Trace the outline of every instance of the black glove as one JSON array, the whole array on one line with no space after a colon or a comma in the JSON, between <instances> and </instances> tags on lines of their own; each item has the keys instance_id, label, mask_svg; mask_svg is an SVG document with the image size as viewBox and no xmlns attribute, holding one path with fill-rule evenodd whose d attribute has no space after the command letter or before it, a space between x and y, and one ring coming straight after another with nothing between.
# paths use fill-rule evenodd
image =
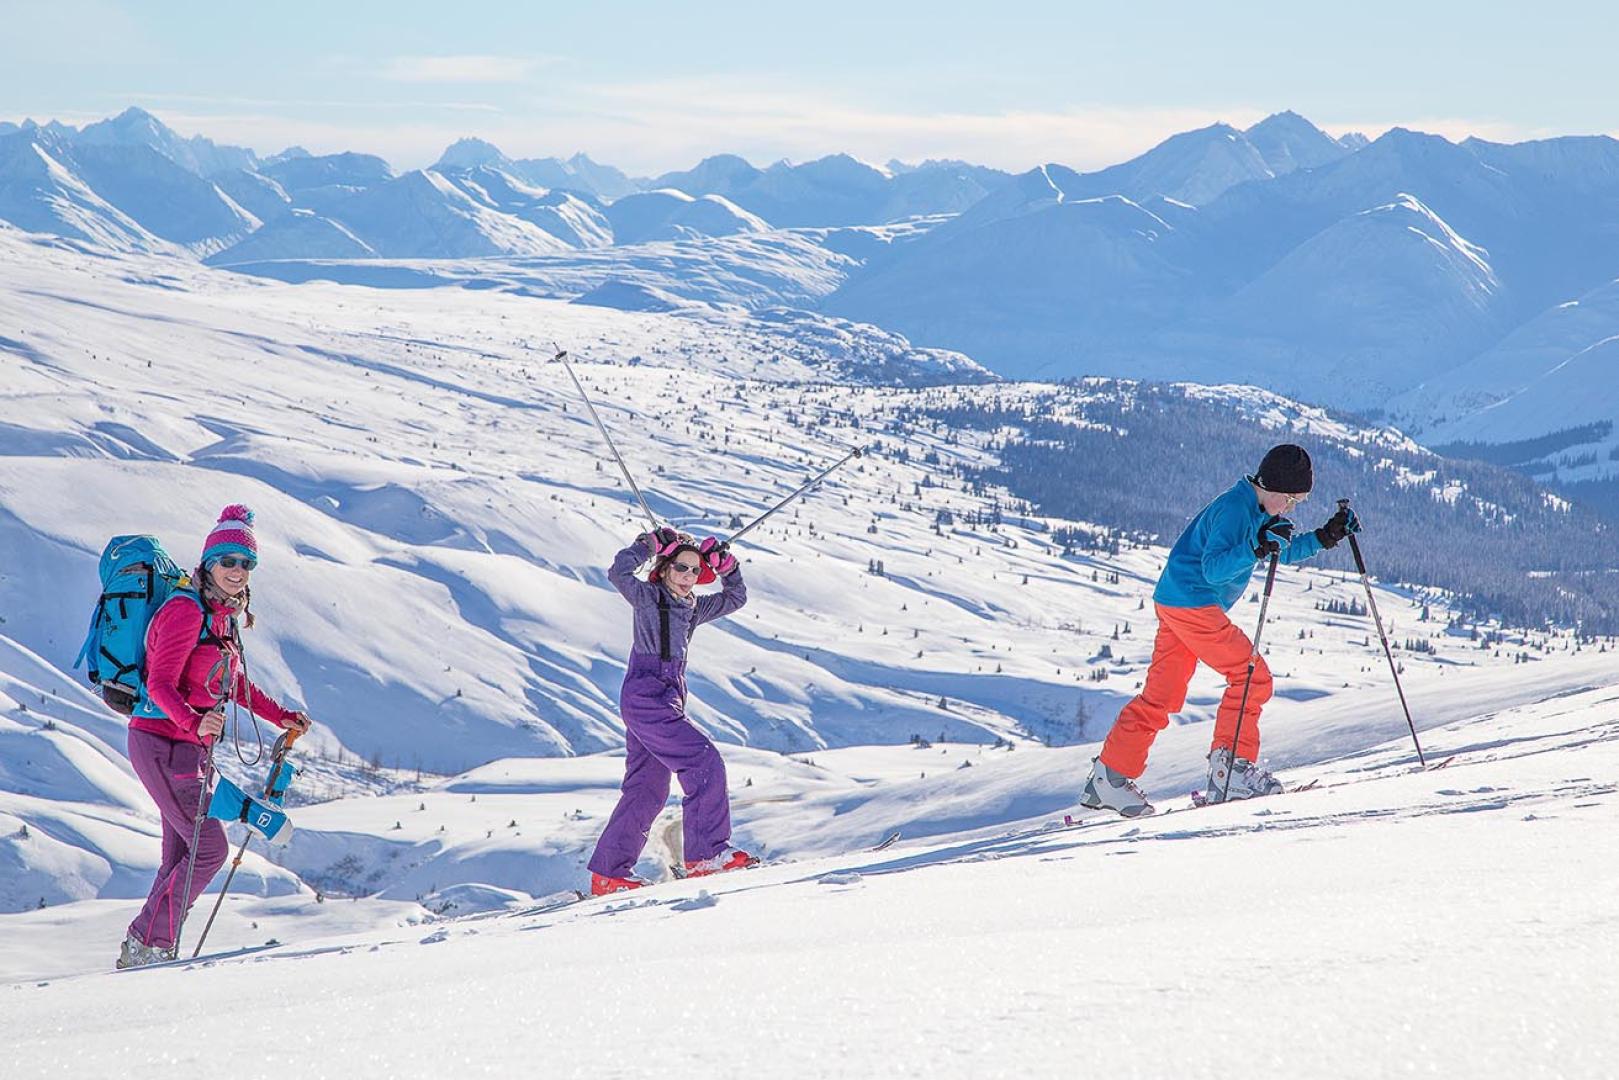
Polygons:
<instances>
[{"instance_id":1,"label":"black glove","mask_svg":"<svg viewBox=\"0 0 1619 1080\"><path fill-rule=\"evenodd\" d=\"M1260 559L1279 554L1283 544L1290 542L1294 531L1294 524L1285 518L1273 514L1263 522L1258 531L1254 550L1256 558Z\"/></svg>"},{"instance_id":2,"label":"black glove","mask_svg":"<svg viewBox=\"0 0 1619 1080\"><path fill-rule=\"evenodd\" d=\"M1359 523L1352 510L1347 506L1341 506L1337 512L1320 527L1313 531L1324 550L1333 548L1352 532L1358 531Z\"/></svg>"}]
</instances>

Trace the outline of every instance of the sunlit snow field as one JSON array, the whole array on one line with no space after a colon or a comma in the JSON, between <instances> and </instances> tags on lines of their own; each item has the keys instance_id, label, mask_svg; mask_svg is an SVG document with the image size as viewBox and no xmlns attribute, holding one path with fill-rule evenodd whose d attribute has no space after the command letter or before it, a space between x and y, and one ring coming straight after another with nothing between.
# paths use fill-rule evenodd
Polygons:
<instances>
[{"instance_id":1,"label":"sunlit snow field","mask_svg":"<svg viewBox=\"0 0 1619 1080\"><path fill-rule=\"evenodd\" d=\"M1190 811L1221 682L1204 671L1142 780L1167 816L1042 832L1072 810L1097 740L1143 676L1154 626L1149 599L1163 547L1064 556L1046 520L1007 509L998 527L965 523L990 500L947 478L950 464L993 460L989 439L909 417L920 405L1026 396L1024 385L874 387L899 372L918 385L965 361L848 325L811 343L749 317L641 315L454 287L406 292L255 281L156 258L87 256L0 231L0 842L0 988L12 1076L170 1075L209 1068L243 1076L542 1075L1066 1076L1387 1075L1603 1076L1616 1073L1616 738L1612 656L1553 632L1487 649L1448 628L1444 602L1379 586L1377 600L1395 640L1427 639L1436 651L1398 653L1425 750L1446 769L1421 774L1370 619L1320 610L1365 594L1340 568L1283 570L1265 636L1279 694L1264 713L1265 758L1288 781L1321 787L1261 803ZM157 817L123 757L123 725L68 672L95 590L95 557L113 533L155 531L187 562L224 503L252 504L262 553L248 654L254 678L314 715L287 846L249 853L208 942L209 954L277 941L276 947L183 970L108 971L158 860ZM623 760L615 700L628 642L627 610L603 576L610 555L645 525L552 349L566 347L658 514L696 532L729 532L857 444L871 451L743 542L749 606L694 640L691 714L723 745L739 840L770 860L756 872L523 915L588 878L583 863L614 801ZM640 871L660 881L680 855L677 802L658 821ZM1290 439L1334 422L1256 391ZM226 742L222 768L244 783L258 779ZM1242 602L1232 616L1251 631L1258 605Z\"/></svg>"}]
</instances>

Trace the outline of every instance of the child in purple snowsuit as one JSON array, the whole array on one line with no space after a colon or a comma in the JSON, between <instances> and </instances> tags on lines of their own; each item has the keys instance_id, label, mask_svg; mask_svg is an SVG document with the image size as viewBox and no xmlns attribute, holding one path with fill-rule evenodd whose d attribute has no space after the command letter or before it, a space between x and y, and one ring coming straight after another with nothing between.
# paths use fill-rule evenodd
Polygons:
<instances>
[{"instance_id":1,"label":"child in purple snowsuit","mask_svg":"<svg viewBox=\"0 0 1619 1080\"><path fill-rule=\"evenodd\" d=\"M709 538L700 543L667 527L644 535L616 554L607 576L633 608L633 642L619 699L626 732L626 765L620 798L589 862L595 896L644 885L632 875L653 823L668 798L672 773L683 789L684 860L687 877L752 866L758 860L728 846L731 830L725 767L715 744L686 716L685 654L696 626L728 615L744 606L747 592L738 564L722 542ZM722 593L694 596L694 586L722 578ZM646 582L635 577L636 566L653 555L659 556Z\"/></svg>"}]
</instances>

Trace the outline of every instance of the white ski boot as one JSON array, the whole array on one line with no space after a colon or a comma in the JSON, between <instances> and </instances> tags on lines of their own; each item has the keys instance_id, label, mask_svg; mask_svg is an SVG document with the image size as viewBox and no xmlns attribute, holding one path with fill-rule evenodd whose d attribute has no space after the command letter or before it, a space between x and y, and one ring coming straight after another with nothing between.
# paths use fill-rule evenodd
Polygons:
<instances>
[{"instance_id":1,"label":"white ski boot","mask_svg":"<svg viewBox=\"0 0 1619 1080\"><path fill-rule=\"evenodd\" d=\"M1154 814L1154 808L1133 780L1110 768L1098 759L1093 760L1093 767L1079 800L1081 806L1092 809L1111 809L1127 819Z\"/></svg>"},{"instance_id":2,"label":"white ski boot","mask_svg":"<svg viewBox=\"0 0 1619 1080\"><path fill-rule=\"evenodd\" d=\"M120 970L162 962L172 959L168 951L149 946L129 934L123 941L118 959L115 965Z\"/></svg>"},{"instance_id":3,"label":"white ski boot","mask_svg":"<svg viewBox=\"0 0 1619 1080\"><path fill-rule=\"evenodd\" d=\"M1211 751L1208 757L1209 767L1207 782L1203 797L1205 803L1214 803L1280 794L1285 790L1284 786L1271 772L1244 758L1236 758L1233 764L1231 748L1222 747ZM1227 789L1227 775L1230 783Z\"/></svg>"}]
</instances>

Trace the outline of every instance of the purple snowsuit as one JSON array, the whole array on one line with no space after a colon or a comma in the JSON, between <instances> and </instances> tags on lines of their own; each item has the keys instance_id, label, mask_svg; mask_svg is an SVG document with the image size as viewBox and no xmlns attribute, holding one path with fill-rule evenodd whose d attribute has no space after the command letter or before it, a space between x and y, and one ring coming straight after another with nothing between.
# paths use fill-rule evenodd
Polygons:
<instances>
[{"instance_id":1,"label":"purple snowsuit","mask_svg":"<svg viewBox=\"0 0 1619 1080\"><path fill-rule=\"evenodd\" d=\"M685 716L685 656L694 627L740 610L747 598L740 567L723 576L723 593L678 599L662 583L642 582L633 572L648 553L639 540L617 554L609 570L608 578L633 607L634 638L620 697L620 711L625 724L627 757L621 796L587 866L595 873L618 878L629 877L646 843L651 826L668 798L672 773L679 779L683 793L684 858L689 861L710 858L725 850L731 831L725 768L716 746Z\"/></svg>"}]
</instances>

